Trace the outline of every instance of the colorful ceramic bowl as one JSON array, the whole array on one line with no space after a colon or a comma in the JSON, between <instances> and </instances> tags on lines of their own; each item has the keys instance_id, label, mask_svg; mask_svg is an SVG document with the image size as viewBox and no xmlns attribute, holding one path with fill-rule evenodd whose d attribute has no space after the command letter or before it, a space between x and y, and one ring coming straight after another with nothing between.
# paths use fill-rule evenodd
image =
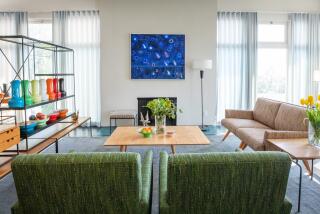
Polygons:
<instances>
[{"instance_id":1,"label":"colorful ceramic bowl","mask_svg":"<svg viewBox=\"0 0 320 214\"><path fill-rule=\"evenodd\" d=\"M49 115L49 118L48 123L51 122L53 122L57 120L59 115L59 113L53 113Z\"/></svg>"},{"instance_id":2,"label":"colorful ceramic bowl","mask_svg":"<svg viewBox=\"0 0 320 214\"><path fill-rule=\"evenodd\" d=\"M138 130L138 132L145 138L151 138L153 135L153 129L150 127L145 127Z\"/></svg>"},{"instance_id":3,"label":"colorful ceramic bowl","mask_svg":"<svg viewBox=\"0 0 320 214\"><path fill-rule=\"evenodd\" d=\"M59 118L66 118L68 111L68 109L63 109L58 111L59 115Z\"/></svg>"},{"instance_id":4,"label":"colorful ceramic bowl","mask_svg":"<svg viewBox=\"0 0 320 214\"><path fill-rule=\"evenodd\" d=\"M49 119L50 118L46 118L42 120L34 120L31 122L35 122L37 124L37 128L42 128L46 126L47 126L47 122Z\"/></svg>"},{"instance_id":5,"label":"colorful ceramic bowl","mask_svg":"<svg viewBox=\"0 0 320 214\"><path fill-rule=\"evenodd\" d=\"M26 124L23 122L19 124L20 128L21 135L32 134L34 132L37 125L38 124L32 121L27 121Z\"/></svg>"}]
</instances>

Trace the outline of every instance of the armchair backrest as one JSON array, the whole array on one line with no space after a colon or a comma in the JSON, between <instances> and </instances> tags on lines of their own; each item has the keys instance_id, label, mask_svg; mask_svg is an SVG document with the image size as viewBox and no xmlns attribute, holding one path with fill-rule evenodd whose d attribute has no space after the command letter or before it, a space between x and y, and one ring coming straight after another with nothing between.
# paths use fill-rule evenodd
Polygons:
<instances>
[{"instance_id":1,"label":"armchair backrest","mask_svg":"<svg viewBox=\"0 0 320 214\"><path fill-rule=\"evenodd\" d=\"M12 164L12 169L19 202L19 207L26 213L130 213L134 213L138 210L141 191L141 162L140 155L135 153L75 153L71 154L54 154L22 155L17 156Z\"/></svg>"},{"instance_id":2,"label":"armchair backrest","mask_svg":"<svg viewBox=\"0 0 320 214\"><path fill-rule=\"evenodd\" d=\"M167 202L169 206L170 213L257 213L261 214L266 213L279 213L284 201L291 161L287 154L278 152L256 152L252 153L242 152L240 153L216 153L194 154L184 154L169 156L167 172Z\"/></svg>"}]
</instances>

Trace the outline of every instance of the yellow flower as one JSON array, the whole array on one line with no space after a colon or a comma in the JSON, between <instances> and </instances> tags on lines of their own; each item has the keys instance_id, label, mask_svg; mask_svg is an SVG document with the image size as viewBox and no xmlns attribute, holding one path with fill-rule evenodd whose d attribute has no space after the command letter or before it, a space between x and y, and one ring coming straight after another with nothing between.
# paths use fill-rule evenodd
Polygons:
<instances>
[{"instance_id":1,"label":"yellow flower","mask_svg":"<svg viewBox=\"0 0 320 214\"><path fill-rule=\"evenodd\" d=\"M313 96L309 95L308 98L308 104L312 106L314 104L314 100Z\"/></svg>"},{"instance_id":2,"label":"yellow flower","mask_svg":"<svg viewBox=\"0 0 320 214\"><path fill-rule=\"evenodd\" d=\"M320 96L319 94L317 98L318 100L319 102L320 100Z\"/></svg>"},{"instance_id":3,"label":"yellow flower","mask_svg":"<svg viewBox=\"0 0 320 214\"><path fill-rule=\"evenodd\" d=\"M301 98L303 99L300 99L300 104L302 105L306 105L305 99Z\"/></svg>"}]
</instances>

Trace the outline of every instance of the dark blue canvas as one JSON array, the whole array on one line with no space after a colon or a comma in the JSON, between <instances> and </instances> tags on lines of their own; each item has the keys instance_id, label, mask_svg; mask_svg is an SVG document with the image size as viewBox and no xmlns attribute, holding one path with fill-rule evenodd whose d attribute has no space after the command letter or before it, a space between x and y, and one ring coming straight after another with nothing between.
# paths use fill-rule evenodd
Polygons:
<instances>
[{"instance_id":1,"label":"dark blue canvas","mask_svg":"<svg viewBox=\"0 0 320 214\"><path fill-rule=\"evenodd\" d=\"M131 34L131 79L185 79L185 35L151 34Z\"/></svg>"}]
</instances>

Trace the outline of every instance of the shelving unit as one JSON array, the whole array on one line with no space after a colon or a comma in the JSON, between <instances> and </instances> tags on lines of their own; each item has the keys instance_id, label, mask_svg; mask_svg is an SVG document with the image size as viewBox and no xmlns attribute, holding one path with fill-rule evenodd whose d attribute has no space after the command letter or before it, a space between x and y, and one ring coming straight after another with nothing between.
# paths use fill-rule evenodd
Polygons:
<instances>
[{"instance_id":1,"label":"shelving unit","mask_svg":"<svg viewBox=\"0 0 320 214\"><path fill-rule=\"evenodd\" d=\"M17 126L18 117L18 112L23 112L22 123L23 121L26 128L28 119L27 110L51 104L54 104L54 109L57 110L59 102L67 102L67 100L72 99L72 111L68 114L66 118L59 119L42 128L36 129L33 133L24 135L21 136L21 143L25 143L24 150L20 150L17 148L16 152L26 152L33 148L29 146L29 138L32 136L44 131L48 128L60 123L64 123L63 121L72 116L76 110L75 95L75 84L74 61L74 50L69 48L21 35L15 35L13 36L0 36L0 41L12 44L14 44L18 53L16 57L22 62L15 68L13 61L0 46L0 57L4 57L6 62L9 64L14 77L11 81L16 80L26 80L39 79L42 77L49 77L56 78L66 76L68 76L73 79L68 82L72 82L72 85L67 92L68 95L55 100L51 100L24 106L20 108L11 108L3 104L3 99L0 99L0 124L3 124L7 120L14 119L14 122ZM37 64L36 62L38 49L49 52L52 59L52 67L46 68L46 73L37 71ZM68 71L68 66L65 65L64 70L60 65L58 61L65 56L59 54L65 54L70 60L72 66ZM9 116L4 114L5 111L12 112ZM9 86L6 92L11 92L11 85ZM26 103L26 97L23 95L24 103ZM61 70L65 71L62 74ZM66 80L65 85L68 83Z\"/></svg>"}]
</instances>

